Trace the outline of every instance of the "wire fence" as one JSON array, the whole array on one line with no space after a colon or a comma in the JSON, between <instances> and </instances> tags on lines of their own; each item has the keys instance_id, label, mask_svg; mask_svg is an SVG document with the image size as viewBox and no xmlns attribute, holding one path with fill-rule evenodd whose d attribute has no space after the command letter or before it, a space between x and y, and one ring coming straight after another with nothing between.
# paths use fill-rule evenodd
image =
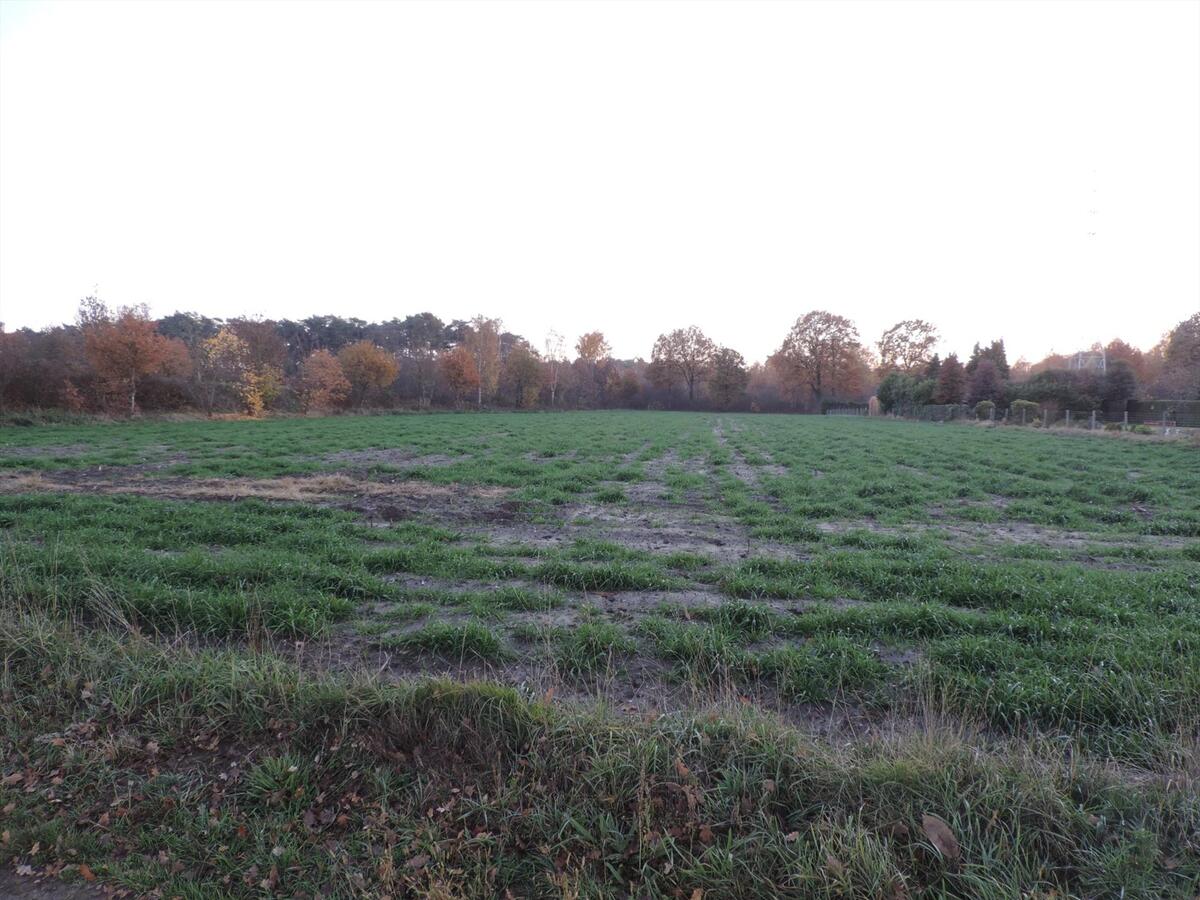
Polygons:
<instances>
[{"instance_id":1,"label":"wire fence","mask_svg":"<svg viewBox=\"0 0 1200 900\"><path fill-rule=\"evenodd\" d=\"M923 421L941 422L954 421L988 421L1001 425L1065 428L1077 428L1086 430L1131 431L1168 434L1179 428L1200 426L1190 411L1164 405L1159 408L1148 409L1149 404L1135 405L1134 410L1074 409L1061 409L1054 405L1017 402L1008 407L973 406L965 404L902 405L892 410L892 415Z\"/></svg>"},{"instance_id":2,"label":"wire fence","mask_svg":"<svg viewBox=\"0 0 1200 900\"><path fill-rule=\"evenodd\" d=\"M986 402L975 405L965 404L897 404L888 412L889 416L935 422L962 421L988 421L1003 425L1066 428L1170 434L1178 429L1200 428L1200 401L1155 400L1151 401L1117 401L1095 409L1063 408L1052 402L1044 403L1015 399L1010 405L1002 407ZM878 407L862 403L830 402L823 409L824 415L863 416L878 414Z\"/></svg>"}]
</instances>

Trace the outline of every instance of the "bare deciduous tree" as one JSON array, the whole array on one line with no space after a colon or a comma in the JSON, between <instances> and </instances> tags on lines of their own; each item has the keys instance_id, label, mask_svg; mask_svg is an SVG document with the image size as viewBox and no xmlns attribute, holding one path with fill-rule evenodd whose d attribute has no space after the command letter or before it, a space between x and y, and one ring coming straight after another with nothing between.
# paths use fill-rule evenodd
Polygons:
<instances>
[{"instance_id":1,"label":"bare deciduous tree","mask_svg":"<svg viewBox=\"0 0 1200 900\"><path fill-rule=\"evenodd\" d=\"M546 380L550 395L550 406L555 407L560 372L564 358L564 337L552 328L547 334L545 340L545 348Z\"/></svg>"},{"instance_id":2,"label":"bare deciduous tree","mask_svg":"<svg viewBox=\"0 0 1200 900\"><path fill-rule=\"evenodd\" d=\"M932 351L939 338L937 328L923 319L912 319L901 321L885 331L877 343L880 359L879 373L881 376L894 371L911 374L925 367L932 357Z\"/></svg>"},{"instance_id":3,"label":"bare deciduous tree","mask_svg":"<svg viewBox=\"0 0 1200 900\"><path fill-rule=\"evenodd\" d=\"M696 387L709 371L717 347L696 325L658 336L652 351L652 376L663 386L670 387L682 381L686 386L689 404L694 404Z\"/></svg>"}]
</instances>

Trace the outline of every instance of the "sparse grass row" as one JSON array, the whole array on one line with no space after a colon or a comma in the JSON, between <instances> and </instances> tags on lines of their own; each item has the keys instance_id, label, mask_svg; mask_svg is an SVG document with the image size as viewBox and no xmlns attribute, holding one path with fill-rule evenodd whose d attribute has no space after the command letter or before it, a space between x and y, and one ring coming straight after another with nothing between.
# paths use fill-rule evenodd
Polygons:
<instances>
[{"instance_id":1,"label":"sparse grass row","mask_svg":"<svg viewBox=\"0 0 1200 900\"><path fill-rule=\"evenodd\" d=\"M457 535L442 528L409 523L384 529L365 529L347 512L246 500L235 504L161 501L126 496L34 495L0 498L0 589L29 603L75 605L98 595L155 626L231 634L252 626L296 634L316 633L364 601L405 600L405 589L393 576L426 576L453 582L530 580L574 590L661 590L678 583L674 572L694 569L704 561L685 555L658 557L592 541L541 554L539 562L530 566L510 556L483 553L455 542ZM481 610L541 609L548 595L505 584L456 598Z\"/></svg>"},{"instance_id":2,"label":"sparse grass row","mask_svg":"<svg viewBox=\"0 0 1200 900\"><path fill-rule=\"evenodd\" d=\"M1124 441L1078 439L1006 429L921 425L912 423L819 421L802 430L774 420L748 420L740 442L753 430L753 446L786 469L786 475L769 478L764 491L787 513L806 519L873 519L891 524L946 518L985 523L1020 522L1091 531L1137 534L1200 535L1200 460L1192 449L1182 445L1147 445Z\"/></svg>"},{"instance_id":3,"label":"sparse grass row","mask_svg":"<svg viewBox=\"0 0 1200 900\"><path fill-rule=\"evenodd\" d=\"M1119 624L1134 624L1148 614L1159 616L1181 615L1194 618L1200 609L1200 567L1181 561L1168 571L1116 571L1032 560L1011 560L1001 564L963 558L944 552L894 552L889 550L868 553L828 551L801 561L762 557L752 558L725 571L719 584L730 596L834 599L843 598L878 601L905 599L936 602L958 608L1003 610L1034 615L1069 614L1083 619Z\"/></svg>"},{"instance_id":4,"label":"sparse grass row","mask_svg":"<svg viewBox=\"0 0 1200 900\"><path fill-rule=\"evenodd\" d=\"M678 665L682 677L702 685L730 683L749 689L765 679L790 698L815 703L843 697L883 709L903 709L912 695L938 695L947 709L968 719L984 720L1003 732L1031 729L1060 732L1095 751L1149 763L1173 754L1174 737L1200 729L1200 632L1193 617L1142 621L1136 629L1031 619L1007 613L972 613L935 604L900 601L841 608L820 605L798 614L782 613L760 604L737 601L686 612L679 608L643 619L638 629L654 653Z\"/></svg>"}]
</instances>

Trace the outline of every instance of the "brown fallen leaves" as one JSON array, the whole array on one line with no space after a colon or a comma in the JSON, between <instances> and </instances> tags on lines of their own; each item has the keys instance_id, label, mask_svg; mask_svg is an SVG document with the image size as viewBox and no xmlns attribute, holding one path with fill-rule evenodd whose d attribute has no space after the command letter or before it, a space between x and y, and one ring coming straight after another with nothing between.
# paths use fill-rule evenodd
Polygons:
<instances>
[{"instance_id":1,"label":"brown fallen leaves","mask_svg":"<svg viewBox=\"0 0 1200 900\"><path fill-rule=\"evenodd\" d=\"M922 830L930 842L945 859L953 861L959 859L961 853L958 841L953 831L943 820L931 814L927 814L922 817Z\"/></svg>"}]
</instances>

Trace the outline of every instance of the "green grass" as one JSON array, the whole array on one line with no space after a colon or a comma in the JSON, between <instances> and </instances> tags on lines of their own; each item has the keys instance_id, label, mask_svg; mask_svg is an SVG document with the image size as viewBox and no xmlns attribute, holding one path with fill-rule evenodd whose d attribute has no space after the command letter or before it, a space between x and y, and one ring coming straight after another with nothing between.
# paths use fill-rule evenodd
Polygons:
<instances>
[{"instance_id":1,"label":"green grass","mask_svg":"<svg viewBox=\"0 0 1200 900\"><path fill-rule=\"evenodd\" d=\"M458 658L476 658L484 660L498 660L507 655L506 647L495 632L478 623L472 622L459 625L442 622L433 622L424 625L417 630L385 639L381 643L386 647L422 651Z\"/></svg>"},{"instance_id":2,"label":"green grass","mask_svg":"<svg viewBox=\"0 0 1200 900\"><path fill-rule=\"evenodd\" d=\"M306 675L273 658L230 651L162 650L144 639L6 613L0 621L6 715L1 728L10 755L4 769L6 854L40 865L63 861L69 879L83 862L103 880L137 890L184 896L356 896L403 893L447 896L560 895L564 886L592 897L635 883L644 896L791 896L1084 896L1191 897L1200 876L1193 840L1200 821L1195 793L1153 780L1126 781L1110 769L1081 760L1064 761L1052 746L1000 743L984 749L970 737L938 728L915 740L832 747L758 718L670 717L649 722L601 720L522 701L512 689L438 682L391 686ZM930 816L947 823L960 849L947 857L929 837ZM804 665L780 661L802 678Z\"/></svg>"},{"instance_id":3,"label":"green grass","mask_svg":"<svg viewBox=\"0 0 1200 900\"><path fill-rule=\"evenodd\" d=\"M0 430L0 681L5 774L39 772L36 790L0 789L9 857L39 867L86 862L106 880L188 896L539 895L738 896L1194 896L1200 888L1196 749L1200 744L1200 454L1187 445L1032 431L829 418L620 412L561 415L409 415L229 422L73 423ZM167 489L193 478L266 478L346 471L356 480L318 504L266 500L204 501L132 494L144 478ZM648 709L644 721L571 705L530 703L558 679L561 697L695 698L701 709ZM422 484L503 488L482 498L456 488L373 518L355 486ZM925 814L948 821L964 847L961 860L941 858L920 827ZM469 678L485 668L497 683L386 681L427 668ZM78 491L12 492L5 479L32 472ZM805 723L844 718L872 729L809 734ZM315 672L326 655L352 670L342 677ZM101 832L93 825L105 809L129 809ZM303 671L263 647L301 655ZM125 494L90 490L125 478Z\"/></svg>"},{"instance_id":4,"label":"green grass","mask_svg":"<svg viewBox=\"0 0 1200 900\"><path fill-rule=\"evenodd\" d=\"M631 655L636 649L636 645L619 626L604 622L587 622L575 628L560 630L555 647L555 660L561 671L574 676L596 674L619 663L621 658Z\"/></svg>"}]
</instances>

